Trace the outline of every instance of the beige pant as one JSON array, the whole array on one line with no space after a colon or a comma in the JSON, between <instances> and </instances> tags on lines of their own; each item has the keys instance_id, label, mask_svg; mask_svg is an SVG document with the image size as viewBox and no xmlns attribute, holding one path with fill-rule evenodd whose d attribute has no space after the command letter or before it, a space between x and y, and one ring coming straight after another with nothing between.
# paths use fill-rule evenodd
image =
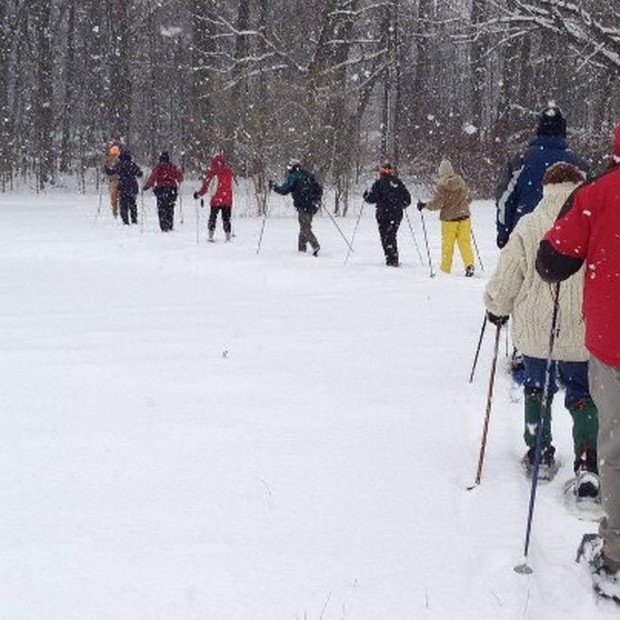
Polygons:
<instances>
[{"instance_id":1,"label":"beige pant","mask_svg":"<svg viewBox=\"0 0 620 620\"><path fill-rule=\"evenodd\" d=\"M599 532L604 542L603 552L613 569L620 569L620 369L606 365L595 357L591 356L589 366L589 380L591 394L599 412L598 451L602 503L606 516L600 524Z\"/></svg>"},{"instance_id":2,"label":"beige pant","mask_svg":"<svg viewBox=\"0 0 620 620\"><path fill-rule=\"evenodd\" d=\"M110 201L112 209L113 214L116 218L119 212L119 183L118 179L114 179L109 181L109 185Z\"/></svg>"},{"instance_id":3,"label":"beige pant","mask_svg":"<svg viewBox=\"0 0 620 620\"><path fill-rule=\"evenodd\" d=\"M306 251L307 243L309 243L314 250L320 246L312 230L312 226L313 214L304 212L300 210L298 212L298 219L300 230L298 240L298 247L299 251Z\"/></svg>"}]
</instances>

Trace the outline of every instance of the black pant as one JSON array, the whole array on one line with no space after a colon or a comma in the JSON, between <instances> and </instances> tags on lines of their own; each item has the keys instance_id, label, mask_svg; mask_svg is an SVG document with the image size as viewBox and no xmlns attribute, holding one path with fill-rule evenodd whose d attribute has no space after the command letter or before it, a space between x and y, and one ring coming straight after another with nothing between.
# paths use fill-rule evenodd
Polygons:
<instances>
[{"instance_id":1,"label":"black pant","mask_svg":"<svg viewBox=\"0 0 620 620\"><path fill-rule=\"evenodd\" d=\"M167 232L173 230L174 218L174 210L177 193L173 188L158 188L156 191L158 212L160 227L161 231Z\"/></svg>"},{"instance_id":2,"label":"black pant","mask_svg":"<svg viewBox=\"0 0 620 620\"><path fill-rule=\"evenodd\" d=\"M125 195L121 194L120 199L120 213L124 224L129 225L131 217L131 224L137 224L137 216L136 195Z\"/></svg>"},{"instance_id":3,"label":"black pant","mask_svg":"<svg viewBox=\"0 0 620 620\"><path fill-rule=\"evenodd\" d=\"M227 234L231 232L231 210L232 210L230 206L211 206L209 218L208 223L208 231L214 231L216 227L216 223L218 212L221 212L224 230Z\"/></svg>"},{"instance_id":4,"label":"black pant","mask_svg":"<svg viewBox=\"0 0 620 620\"><path fill-rule=\"evenodd\" d=\"M390 266L398 266L399 262L397 243L397 234L403 215L402 211L398 212L379 212L379 209L376 215L381 241L386 259L386 264Z\"/></svg>"}]
</instances>

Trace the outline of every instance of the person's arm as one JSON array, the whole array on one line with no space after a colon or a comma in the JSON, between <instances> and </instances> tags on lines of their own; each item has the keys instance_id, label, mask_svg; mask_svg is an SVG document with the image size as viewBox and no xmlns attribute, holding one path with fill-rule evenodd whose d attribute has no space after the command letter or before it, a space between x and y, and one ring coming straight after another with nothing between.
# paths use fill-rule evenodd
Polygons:
<instances>
[{"instance_id":1,"label":"person's arm","mask_svg":"<svg viewBox=\"0 0 620 620\"><path fill-rule=\"evenodd\" d=\"M511 233L511 229L510 225L513 220L514 213L516 209L517 199L517 185L524 166L524 161L523 157L517 157L507 163L502 172L495 192L496 210L497 246L501 248L506 244Z\"/></svg>"},{"instance_id":2,"label":"person's arm","mask_svg":"<svg viewBox=\"0 0 620 620\"><path fill-rule=\"evenodd\" d=\"M411 195L405 185L401 182L400 186L401 190L401 198L404 209L411 205Z\"/></svg>"},{"instance_id":3,"label":"person's arm","mask_svg":"<svg viewBox=\"0 0 620 620\"><path fill-rule=\"evenodd\" d=\"M552 229L548 231L539 246L536 263L536 269L541 278L546 282L553 283L563 281L576 273L582 266L588 253L591 228L591 212L585 207L588 203L588 186L583 186L571 195L562 209Z\"/></svg>"},{"instance_id":4,"label":"person's arm","mask_svg":"<svg viewBox=\"0 0 620 620\"><path fill-rule=\"evenodd\" d=\"M273 184L273 190L277 193L281 195L286 195L293 191L296 183L297 177L292 173L287 176L287 177L282 185Z\"/></svg>"},{"instance_id":5,"label":"person's arm","mask_svg":"<svg viewBox=\"0 0 620 620\"><path fill-rule=\"evenodd\" d=\"M488 312L498 317L507 316L513 313L515 299L519 293L524 282L526 270L525 249L524 240L521 234L519 225L517 226L505 247L502 249L496 270L485 287L484 302Z\"/></svg>"},{"instance_id":6,"label":"person's arm","mask_svg":"<svg viewBox=\"0 0 620 620\"><path fill-rule=\"evenodd\" d=\"M179 168L175 168L176 172L176 180L178 185L179 185L183 182L184 178L184 176L182 172Z\"/></svg>"},{"instance_id":7,"label":"person's arm","mask_svg":"<svg viewBox=\"0 0 620 620\"><path fill-rule=\"evenodd\" d=\"M377 187L378 182L376 181L371 187L370 191L364 191L363 198L366 203L372 204L376 204L378 200L378 196Z\"/></svg>"},{"instance_id":8,"label":"person's arm","mask_svg":"<svg viewBox=\"0 0 620 620\"><path fill-rule=\"evenodd\" d=\"M432 199L427 203L423 203L425 204L425 208L431 211L437 211L443 209L446 205L447 197L447 193L444 187L440 184L439 184Z\"/></svg>"},{"instance_id":9,"label":"person's arm","mask_svg":"<svg viewBox=\"0 0 620 620\"><path fill-rule=\"evenodd\" d=\"M152 187L155 183L157 176L157 167L156 167L148 178L146 182L143 187L143 191L146 191Z\"/></svg>"},{"instance_id":10,"label":"person's arm","mask_svg":"<svg viewBox=\"0 0 620 620\"><path fill-rule=\"evenodd\" d=\"M206 194L208 190L211 181L214 176L213 170L209 169L206 174L202 185L199 191L194 194L194 196L196 199Z\"/></svg>"}]
</instances>

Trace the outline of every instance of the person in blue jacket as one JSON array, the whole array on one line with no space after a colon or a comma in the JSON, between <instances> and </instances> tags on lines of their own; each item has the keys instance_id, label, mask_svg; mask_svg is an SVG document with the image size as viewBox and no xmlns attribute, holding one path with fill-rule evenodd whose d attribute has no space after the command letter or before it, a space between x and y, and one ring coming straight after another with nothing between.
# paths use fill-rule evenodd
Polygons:
<instances>
[{"instance_id":1,"label":"person in blue jacket","mask_svg":"<svg viewBox=\"0 0 620 620\"><path fill-rule=\"evenodd\" d=\"M120 206L120 214L125 225L134 224L138 224L136 199L140 189L136 179L143 176L143 172L136 163L132 161L131 153L127 150L123 149L120 154L118 162L111 168L105 168L108 175L113 174L117 175L119 180Z\"/></svg>"},{"instance_id":2,"label":"person in blue jacket","mask_svg":"<svg viewBox=\"0 0 620 620\"><path fill-rule=\"evenodd\" d=\"M554 103L550 103L541 113L539 118L536 139L531 142L525 152L508 163L504 169L496 191L497 223L497 245L500 249L506 245L512 231L522 216L533 211L542 198L543 177L547 169L555 163L562 162L574 165L587 176L589 172L589 166L571 151L567 148L566 133L566 121L560 109Z\"/></svg>"}]
</instances>

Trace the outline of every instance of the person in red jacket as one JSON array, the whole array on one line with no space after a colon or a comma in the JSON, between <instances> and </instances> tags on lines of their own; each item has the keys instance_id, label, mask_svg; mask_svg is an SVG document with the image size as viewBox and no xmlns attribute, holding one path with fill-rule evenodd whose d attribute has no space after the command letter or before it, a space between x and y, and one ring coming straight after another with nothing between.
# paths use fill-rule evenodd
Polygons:
<instances>
[{"instance_id":1,"label":"person in red jacket","mask_svg":"<svg viewBox=\"0 0 620 620\"><path fill-rule=\"evenodd\" d=\"M218 212L221 212L224 230L226 235L226 241L229 242L231 238L231 213L233 202L233 172L226 162L224 154L214 155L206 174L201 189L194 194L195 201L207 192L212 179L217 177L217 188L210 202L210 214L208 222L208 240L213 242Z\"/></svg>"},{"instance_id":2,"label":"person in red jacket","mask_svg":"<svg viewBox=\"0 0 620 620\"><path fill-rule=\"evenodd\" d=\"M162 152L159 159L159 163L152 172L145 184L142 190L146 191L155 185L154 192L157 198L158 212L161 231L166 232L173 230L174 216L174 209L179 187L183 180L183 174L176 166L171 163L169 154L166 152Z\"/></svg>"},{"instance_id":3,"label":"person in red jacket","mask_svg":"<svg viewBox=\"0 0 620 620\"><path fill-rule=\"evenodd\" d=\"M590 354L589 371L590 390L599 412L598 453L601 478L601 494L605 516L599 527L599 536L585 535L579 554L588 558L595 591L620 603L620 318L620 122L615 130L614 163L607 172L583 185L574 192L563 207L552 229L546 234L539 247L536 266L539 274L546 282L561 282L577 272L586 263L583 306L586 329L585 344Z\"/></svg>"}]
</instances>

